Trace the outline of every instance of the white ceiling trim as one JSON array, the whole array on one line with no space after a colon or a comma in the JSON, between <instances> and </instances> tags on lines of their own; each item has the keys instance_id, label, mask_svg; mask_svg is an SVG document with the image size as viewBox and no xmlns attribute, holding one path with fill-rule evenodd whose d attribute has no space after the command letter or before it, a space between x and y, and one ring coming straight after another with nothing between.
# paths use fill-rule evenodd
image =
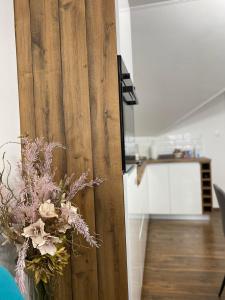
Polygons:
<instances>
[{"instance_id":1,"label":"white ceiling trim","mask_svg":"<svg viewBox=\"0 0 225 300\"><path fill-rule=\"evenodd\" d=\"M189 2L193 2L202 1L200 0L166 0L168 1L158 2L146 4L135 6L130 6L130 8L132 11L136 11L141 10L148 8L152 8L161 6L165 6L179 4L184 4Z\"/></svg>"},{"instance_id":2,"label":"white ceiling trim","mask_svg":"<svg viewBox=\"0 0 225 300\"><path fill-rule=\"evenodd\" d=\"M165 133L169 131L189 118L203 108L212 102L218 97L224 94L225 94L225 88L223 88L205 101L186 114L171 125L164 130L162 130L159 134L159 135Z\"/></svg>"}]
</instances>

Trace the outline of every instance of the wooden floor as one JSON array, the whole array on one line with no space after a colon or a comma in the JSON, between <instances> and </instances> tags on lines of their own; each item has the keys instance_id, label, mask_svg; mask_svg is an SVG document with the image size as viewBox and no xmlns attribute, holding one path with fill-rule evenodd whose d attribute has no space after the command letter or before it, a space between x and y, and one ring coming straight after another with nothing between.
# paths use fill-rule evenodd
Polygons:
<instances>
[{"instance_id":1,"label":"wooden floor","mask_svg":"<svg viewBox=\"0 0 225 300\"><path fill-rule=\"evenodd\" d=\"M143 283L142 300L213 300L218 299L217 294L222 280L225 273L225 239L223 235L221 221L219 212L216 211L212 213L211 221L162 221L157 220L151 221L149 227L145 267ZM225 291L222 299L225 299Z\"/></svg>"}]
</instances>

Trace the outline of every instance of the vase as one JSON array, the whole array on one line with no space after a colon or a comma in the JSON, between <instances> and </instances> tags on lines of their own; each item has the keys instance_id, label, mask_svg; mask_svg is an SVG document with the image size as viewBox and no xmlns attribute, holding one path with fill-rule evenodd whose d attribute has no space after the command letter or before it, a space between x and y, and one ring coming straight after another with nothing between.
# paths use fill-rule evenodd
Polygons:
<instances>
[{"instance_id":1,"label":"vase","mask_svg":"<svg viewBox=\"0 0 225 300\"><path fill-rule=\"evenodd\" d=\"M51 295L50 289L48 285L44 284L42 281L37 285L34 284L34 281L31 275L30 277L29 275L28 280L28 285L27 290L29 291L28 294L25 299L28 300L52 300L53 298Z\"/></svg>"}]
</instances>

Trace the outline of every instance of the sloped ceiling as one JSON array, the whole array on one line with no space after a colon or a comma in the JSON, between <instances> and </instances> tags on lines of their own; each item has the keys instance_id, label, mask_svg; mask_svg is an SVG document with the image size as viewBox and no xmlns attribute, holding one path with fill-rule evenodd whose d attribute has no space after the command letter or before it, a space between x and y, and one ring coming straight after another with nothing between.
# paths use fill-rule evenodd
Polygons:
<instances>
[{"instance_id":1,"label":"sloped ceiling","mask_svg":"<svg viewBox=\"0 0 225 300\"><path fill-rule=\"evenodd\" d=\"M135 109L136 131L136 136L157 135L166 130L180 119L213 96L225 87L225 0L190 0L174 1L158 5L149 5L131 8L132 38L133 50L134 78L140 103Z\"/></svg>"}]
</instances>

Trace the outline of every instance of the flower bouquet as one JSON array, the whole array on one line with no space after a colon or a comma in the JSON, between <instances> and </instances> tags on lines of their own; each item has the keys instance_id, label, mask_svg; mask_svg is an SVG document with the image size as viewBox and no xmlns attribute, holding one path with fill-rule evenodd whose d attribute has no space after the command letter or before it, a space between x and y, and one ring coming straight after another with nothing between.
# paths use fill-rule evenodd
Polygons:
<instances>
[{"instance_id":1,"label":"flower bouquet","mask_svg":"<svg viewBox=\"0 0 225 300\"><path fill-rule=\"evenodd\" d=\"M16 183L12 189L8 180L11 172L11 166L5 159L5 153L2 158L3 169L0 173L0 230L5 239L5 243L9 242L14 244L16 248L18 256L16 268L16 280L22 292L26 293L25 282L25 272L31 272L36 285L41 283L47 284L57 275L63 275L63 270L69 259L69 254L72 250L73 246L73 233L81 234L91 247L98 247L98 243L96 237L91 234L87 225L80 215L78 210L73 201L78 192L88 187L97 186L103 181L99 178L89 181L87 179L87 173L82 174L78 180L74 180L74 173L70 176L66 176L57 184L54 179L55 172L52 167L53 157L53 153L55 149L62 146L56 143L47 143L44 138L38 138L34 140L27 138L21 138L22 154L22 160L17 165L18 173ZM5 163L9 164L8 171Z\"/></svg>"}]
</instances>

